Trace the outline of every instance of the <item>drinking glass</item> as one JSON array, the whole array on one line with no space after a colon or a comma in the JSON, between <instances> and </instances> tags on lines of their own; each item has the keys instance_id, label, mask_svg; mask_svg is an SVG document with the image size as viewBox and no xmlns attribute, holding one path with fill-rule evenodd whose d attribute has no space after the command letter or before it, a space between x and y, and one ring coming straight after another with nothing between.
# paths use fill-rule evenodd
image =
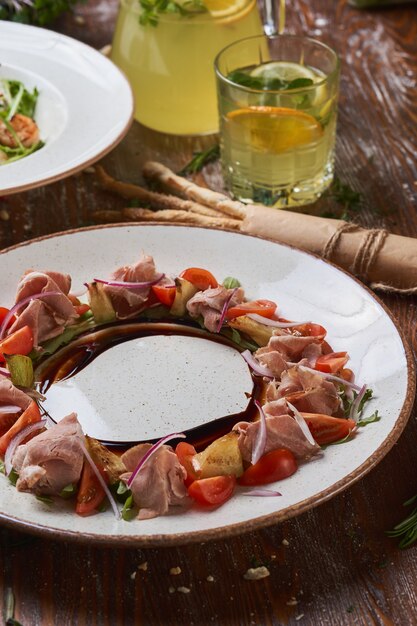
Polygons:
<instances>
[{"instance_id":1,"label":"drinking glass","mask_svg":"<svg viewBox=\"0 0 417 626\"><path fill-rule=\"evenodd\" d=\"M256 0L183 0L179 2L166 2L166 10L173 7L177 12L156 13L155 5L160 4L151 0L121 0L120 8L112 46L111 58L126 74L132 85L136 102L135 118L146 126L155 130L178 135L200 135L218 132L218 120L216 96L216 86L213 65L216 54L228 44L241 38L261 34L263 30Z\"/></svg>"},{"instance_id":2,"label":"drinking glass","mask_svg":"<svg viewBox=\"0 0 417 626\"><path fill-rule=\"evenodd\" d=\"M276 207L308 204L315 201L332 182L334 167L334 154L339 74L339 62L337 54L324 44L309 38L289 35L280 35L275 37L252 37L233 43L220 52L215 61L221 136L221 156L226 186L235 197L245 202L260 203Z\"/></svg>"}]
</instances>

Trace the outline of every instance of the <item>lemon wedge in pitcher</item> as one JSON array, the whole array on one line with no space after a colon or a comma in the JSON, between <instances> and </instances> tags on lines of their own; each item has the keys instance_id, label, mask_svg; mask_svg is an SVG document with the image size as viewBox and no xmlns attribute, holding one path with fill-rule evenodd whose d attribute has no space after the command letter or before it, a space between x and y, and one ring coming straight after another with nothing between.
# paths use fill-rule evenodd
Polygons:
<instances>
[{"instance_id":1,"label":"lemon wedge in pitcher","mask_svg":"<svg viewBox=\"0 0 417 626\"><path fill-rule=\"evenodd\" d=\"M240 12L249 5L252 6L253 2L246 0L204 0L204 5L207 9L213 18L217 19L232 16Z\"/></svg>"}]
</instances>

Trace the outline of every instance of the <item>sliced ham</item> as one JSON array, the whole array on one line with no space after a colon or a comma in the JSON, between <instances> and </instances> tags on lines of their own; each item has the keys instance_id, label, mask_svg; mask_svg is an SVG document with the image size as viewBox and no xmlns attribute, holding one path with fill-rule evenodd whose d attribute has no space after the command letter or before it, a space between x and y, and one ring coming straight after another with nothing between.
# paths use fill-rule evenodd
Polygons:
<instances>
[{"instance_id":1,"label":"sliced ham","mask_svg":"<svg viewBox=\"0 0 417 626\"><path fill-rule=\"evenodd\" d=\"M118 319L125 319L136 316L145 308L144 305L150 293L150 287L138 288L117 287L108 285L105 285L104 290L110 298L112 304ZM114 271L110 280L128 282L144 282L151 281L156 278L157 274L153 258L150 256L144 256L135 264L123 266Z\"/></svg>"},{"instance_id":2,"label":"sliced ham","mask_svg":"<svg viewBox=\"0 0 417 626\"><path fill-rule=\"evenodd\" d=\"M13 385L10 379L0 375L0 405L14 405L20 407L23 411L27 409L32 399L25 393Z\"/></svg>"},{"instance_id":3,"label":"sliced ham","mask_svg":"<svg viewBox=\"0 0 417 626\"><path fill-rule=\"evenodd\" d=\"M16 486L19 491L29 491L37 494L58 495L67 486L78 482L80 478L84 456L80 441L84 437L75 412L62 419L59 423L33 438L28 442L17 447L12 459L12 464L19 476Z\"/></svg>"},{"instance_id":4,"label":"sliced ham","mask_svg":"<svg viewBox=\"0 0 417 626\"><path fill-rule=\"evenodd\" d=\"M334 415L339 412L341 405L340 397L335 386L332 382L325 380L322 376L298 367L293 367L283 373L281 381L276 388L276 399L285 398L290 402L301 412L321 413L328 415ZM266 397L271 398L272 394L270 392Z\"/></svg>"},{"instance_id":5,"label":"sliced ham","mask_svg":"<svg viewBox=\"0 0 417 626\"><path fill-rule=\"evenodd\" d=\"M179 462L178 458L169 446L164 445L155 452L141 469L131 484L131 489L135 503L139 508L138 519L149 519L167 513L170 506L185 506L189 502L184 482L186 471ZM127 483L132 473L142 458L152 445L149 444L140 444L124 452L121 458L128 472L121 475L120 479Z\"/></svg>"},{"instance_id":6,"label":"sliced ham","mask_svg":"<svg viewBox=\"0 0 417 626\"><path fill-rule=\"evenodd\" d=\"M49 271L41 272L29 270L21 279L18 285L16 299L17 303L35 294L47 292L58 292L58 295L47 296L43 299L32 300L17 312L17 318L8 331L10 334L26 325L31 328L34 339L34 347L39 349L39 345L45 341L61 334L67 326L74 322L78 317L73 304L68 296L71 284L71 279L69 275Z\"/></svg>"},{"instance_id":7,"label":"sliced ham","mask_svg":"<svg viewBox=\"0 0 417 626\"><path fill-rule=\"evenodd\" d=\"M233 292L228 308L235 306L243 301L244 297L244 292L241 288L234 290L219 286L220 287L206 289L206 290L197 292L187 303L186 307L188 312L192 318L196 318L202 315L204 322L204 326L211 332L216 332L225 303Z\"/></svg>"},{"instance_id":8,"label":"sliced ham","mask_svg":"<svg viewBox=\"0 0 417 626\"><path fill-rule=\"evenodd\" d=\"M284 448L290 450L298 460L307 460L320 451L320 447L316 444L312 445L307 439L295 419L286 413L282 402L272 407L267 404L263 407L266 417L266 427L267 431L266 444L264 454L276 449ZM243 422L236 424L234 428L239 434L238 444L244 461L251 462L252 455L252 451L258 436L260 425L260 421L251 423ZM266 411L273 411L277 414L271 414Z\"/></svg>"}]
</instances>

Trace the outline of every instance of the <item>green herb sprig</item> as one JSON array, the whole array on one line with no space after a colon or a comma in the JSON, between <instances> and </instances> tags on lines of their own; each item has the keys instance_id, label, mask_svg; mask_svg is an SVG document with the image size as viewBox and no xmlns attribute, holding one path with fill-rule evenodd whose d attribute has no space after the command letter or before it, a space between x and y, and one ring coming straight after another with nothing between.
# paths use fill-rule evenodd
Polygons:
<instances>
[{"instance_id":1,"label":"green herb sprig","mask_svg":"<svg viewBox=\"0 0 417 626\"><path fill-rule=\"evenodd\" d=\"M6 20L43 26L52 22L60 15L66 11L70 10L77 4L86 2L86 0L0 0L0 20Z\"/></svg>"},{"instance_id":2,"label":"green herb sprig","mask_svg":"<svg viewBox=\"0 0 417 626\"><path fill-rule=\"evenodd\" d=\"M182 176L197 173L202 170L205 165L211 162L219 160L220 154L220 148L219 144L216 144L207 149L207 150L195 153L194 157L177 173Z\"/></svg>"},{"instance_id":3,"label":"green herb sprig","mask_svg":"<svg viewBox=\"0 0 417 626\"><path fill-rule=\"evenodd\" d=\"M167 14L176 14L185 17L192 17L198 14L202 14L207 12L207 9L201 0L188 0L182 3L177 2L174 0L140 0L140 5L142 10L139 17L139 23L143 26L149 25L155 27L158 25L160 15Z\"/></svg>"},{"instance_id":4,"label":"green herb sprig","mask_svg":"<svg viewBox=\"0 0 417 626\"><path fill-rule=\"evenodd\" d=\"M417 505L408 516L401 522L395 526L392 530L386 531L386 534L391 537L400 539L398 546L401 550L407 548L416 542L417 538ZM406 507L417 503L417 494L402 504Z\"/></svg>"}]
</instances>

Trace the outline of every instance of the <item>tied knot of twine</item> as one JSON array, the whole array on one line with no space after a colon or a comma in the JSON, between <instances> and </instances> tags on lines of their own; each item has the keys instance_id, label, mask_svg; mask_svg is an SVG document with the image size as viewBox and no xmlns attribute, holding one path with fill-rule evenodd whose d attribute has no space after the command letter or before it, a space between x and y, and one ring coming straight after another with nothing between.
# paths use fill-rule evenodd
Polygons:
<instances>
[{"instance_id":1,"label":"tied knot of twine","mask_svg":"<svg viewBox=\"0 0 417 626\"><path fill-rule=\"evenodd\" d=\"M363 231L363 238L357 250L349 270L364 282L369 282L369 272L379 253L389 232L384 229L364 229L355 223L349 223L343 222L335 231L327 241L323 249L322 254L324 259L330 260L336 249L343 234L359 230ZM386 291L399 291L383 283L375 283L370 286Z\"/></svg>"}]
</instances>

